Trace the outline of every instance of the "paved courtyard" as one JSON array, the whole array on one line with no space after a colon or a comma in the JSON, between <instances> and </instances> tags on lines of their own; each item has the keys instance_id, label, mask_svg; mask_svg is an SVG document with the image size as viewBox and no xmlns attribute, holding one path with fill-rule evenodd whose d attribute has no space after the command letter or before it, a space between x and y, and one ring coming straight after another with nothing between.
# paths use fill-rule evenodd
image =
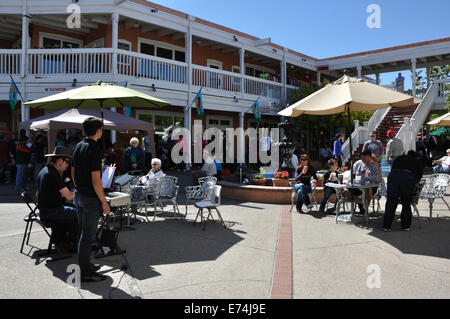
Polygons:
<instances>
[{"instance_id":1,"label":"paved courtyard","mask_svg":"<svg viewBox=\"0 0 450 319\"><path fill-rule=\"evenodd\" d=\"M114 298L160 298L165 299L196 298L262 298L450 298L450 213L443 200L437 200L434 205L432 221L428 220L428 202L421 200L419 209L422 216L422 228L418 227L417 217L413 221L413 228L408 232L400 231L400 221L394 221L393 232L387 233L381 229L382 215L372 215L368 229L364 224L335 224L334 215L319 216L316 207L311 214L289 213L289 206L223 200L220 210L228 227L224 228L218 223L210 223L203 232L200 225L192 226L197 212L193 206L189 206L187 220L171 218L171 214L160 215L153 221L134 224L136 231L122 231L119 237L120 247L128 251L122 256L113 256L97 260L102 266L100 272L109 277L105 282L82 284L80 289L67 284L68 266L77 262L76 255L69 259L46 263L46 259L37 256L36 251L47 247L48 237L38 225L34 225L30 241L31 246L26 246L22 255L19 251L25 225L22 218L28 210L10 186L0 184L0 298ZM184 203L184 193L180 193L178 203ZM448 193L445 200L450 204L450 197ZM184 206L180 204L180 210L184 213ZM382 201L382 211L386 202Z\"/></svg>"}]
</instances>

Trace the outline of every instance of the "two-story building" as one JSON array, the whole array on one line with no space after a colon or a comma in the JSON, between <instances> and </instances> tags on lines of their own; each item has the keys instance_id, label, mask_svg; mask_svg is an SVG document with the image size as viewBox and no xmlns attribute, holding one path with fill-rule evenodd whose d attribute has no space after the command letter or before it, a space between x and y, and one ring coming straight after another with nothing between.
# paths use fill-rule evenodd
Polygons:
<instances>
[{"instance_id":1,"label":"two-story building","mask_svg":"<svg viewBox=\"0 0 450 319\"><path fill-rule=\"evenodd\" d=\"M409 69L415 74L416 68L430 68L434 65L441 65L450 63L450 38L441 39L323 59L317 59L271 42L270 38L262 39L144 0L2 0L0 7L0 126L15 131L19 122L44 114L45 110L34 110L22 105L13 111L9 107L9 89L12 75L24 99L28 101L98 81L119 83L170 102L171 106L160 109L148 109L132 108L134 117L153 123L157 132L171 125L190 127L198 117L194 108L189 108L197 92L202 88L205 115L202 119L204 127L248 127L257 125L250 107L258 98L262 109L263 127L274 126L279 122L278 111L286 106L290 94L300 86L316 86L325 79L332 81L340 77L345 71L356 76L374 75L378 84L380 73Z\"/></svg>"}]
</instances>

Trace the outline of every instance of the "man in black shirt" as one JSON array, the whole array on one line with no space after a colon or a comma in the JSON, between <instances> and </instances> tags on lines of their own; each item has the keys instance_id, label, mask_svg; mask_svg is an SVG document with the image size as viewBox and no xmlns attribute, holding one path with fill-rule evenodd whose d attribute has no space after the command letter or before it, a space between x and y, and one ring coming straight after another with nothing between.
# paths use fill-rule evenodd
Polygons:
<instances>
[{"instance_id":1,"label":"man in black shirt","mask_svg":"<svg viewBox=\"0 0 450 319\"><path fill-rule=\"evenodd\" d=\"M423 174L423 168L414 151L409 151L407 155L401 155L395 159L391 172L388 177L387 190L387 199L385 207L384 224L384 231L390 231L393 220L394 219L399 197L402 205L401 220L401 226L403 230L410 230L412 216L411 207L412 198L414 191L421 179Z\"/></svg>"},{"instance_id":2,"label":"man in black shirt","mask_svg":"<svg viewBox=\"0 0 450 319\"><path fill-rule=\"evenodd\" d=\"M110 215L110 208L106 200L104 193L101 179L102 165L102 152L97 142L102 137L102 121L94 117L89 117L83 123L83 128L87 138L78 143L73 150L72 175L76 189L74 202L77 207L78 211L79 224L81 225L81 233L78 248L79 263L81 274L81 281L98 281L105 280L106 276L96 273L98 266L92 265L90 261L91 245L95 239L99 218L103 209L103 214Z\"/></svg>"},{"instance_id":3,"label":"man in black shirt","mask_svg":"<svg viewBox=\"0 0 450 319\"><path fill-rule=\"evenodd\" d=\"M72 207L64 205L65 199L69 201L73 200L73 193L66 187L62 178L63 172L67 170L71 159L70 150L64 147L57 146L52 154L44 155L49 158L49 163L38 173L37 182L38 189L36 194L38 201L38 205L40 212L40 220L45 223L50 223L54 225L53 229L55 245L58 252L63 252L67 249L74 249L76 243L78 226L76 210Z\"/></svg>"}]
</instances>

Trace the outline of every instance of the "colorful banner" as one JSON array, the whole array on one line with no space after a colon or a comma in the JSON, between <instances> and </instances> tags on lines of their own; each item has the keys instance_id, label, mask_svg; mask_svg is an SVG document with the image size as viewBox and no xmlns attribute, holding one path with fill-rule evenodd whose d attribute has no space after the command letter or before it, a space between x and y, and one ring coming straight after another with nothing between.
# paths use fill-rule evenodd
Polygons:
<instances>
[{"instance_id":1,"label":"colorful banner","mask_svg":"<svg viewBox=\"0 0 450 319\"><path fill-rule=\"evenodd\" d=\"M251 107L256 120L259 120L257 121L261 122L261 112L259 103L258 98L252 105Z\"/></svg>"},{"instance_id":2,"label":"colorful banner","mask_svg":"<svg viewBox=\"0 0 450 319\"><path fill-rule=\"evenodd\" d=\"M14 81L11 76L11 84L9 92L9 98L11 110L14 111L18 100L17 95L20 94L20 93Z\"/></svg>"},{"instance_id":3,"label":"colorful banner","mask_svg":"<svg viewBox=\"0 0 450 319\"><path fill-rule=\"evenodd\" d=\"M200 90L194 99L193 103L195 103L195 106L197 110L197 113L199 117L203 117L204 115L204 110L203 106L202 97L201 88Z\"/></svg>"}]
</instances>

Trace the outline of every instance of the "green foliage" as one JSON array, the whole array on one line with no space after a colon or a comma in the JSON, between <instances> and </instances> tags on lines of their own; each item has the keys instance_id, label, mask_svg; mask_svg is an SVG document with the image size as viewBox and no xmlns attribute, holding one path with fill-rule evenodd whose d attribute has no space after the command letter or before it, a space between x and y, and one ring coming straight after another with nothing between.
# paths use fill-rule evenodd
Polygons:
<instances>
[{"instance_id":1,"label":"green foliage","mask_svg":"<svg viewBox=\"0 0 450 319\"><path fill-rule=\"evenodd\" d=\"M430 73L431 73L431 78L442 79L450 79L450 65L445 65L441 66L433 66ZM447 94L446 101L446 105L447 111L450 111L450 95L448 92ZM450 85L447 85L446 88L447 91L450 91Z\"/></svg>"}]
</instances>

